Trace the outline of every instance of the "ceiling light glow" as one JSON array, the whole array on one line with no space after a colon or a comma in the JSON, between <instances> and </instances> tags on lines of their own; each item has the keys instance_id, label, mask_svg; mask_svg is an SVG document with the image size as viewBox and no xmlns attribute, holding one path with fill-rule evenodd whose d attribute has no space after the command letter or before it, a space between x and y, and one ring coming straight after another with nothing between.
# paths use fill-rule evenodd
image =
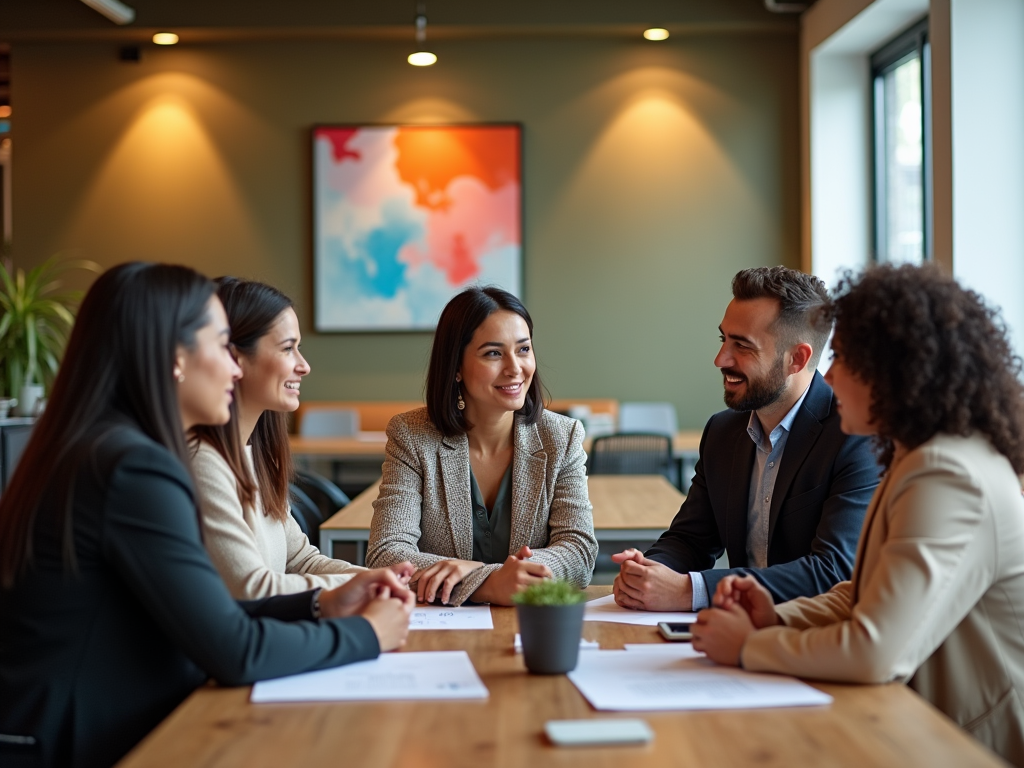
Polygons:
<instances>
[{"instance_id":1,"label":"ceiling light glow","mask_svg":"<svg viewBox=\"0 0 1024 768\"><path fill-rule=\"evenodd\" d=\"M152 39L155 44L160 45L173 45L179 43L179 37L177 34L168 32L159 32L154 34Z\"/></svg>"},{"instance_id":2,"label":"ceiling light glow","mask_svg":"<svg viewBox=\"0 0 1024 768\"><path fill-rule=\"evenodd\" d=\"M644 38L650 41L661 41L666 39L670 36L668 30L661 28L650 28L645 30L643 34Z\"/></svg>"},{"instance_id":3,"label":"ceiling light glow","mask_svg":"<svg viewBox=\"0 0 1024 768\"><path fill-rule=\"evenodd\" d=\"M419 51L409 55L407 60L410 65L421 67L430 66L436 63L437 57L434 53L426 51Z\"/></svg>"}]
</instances>

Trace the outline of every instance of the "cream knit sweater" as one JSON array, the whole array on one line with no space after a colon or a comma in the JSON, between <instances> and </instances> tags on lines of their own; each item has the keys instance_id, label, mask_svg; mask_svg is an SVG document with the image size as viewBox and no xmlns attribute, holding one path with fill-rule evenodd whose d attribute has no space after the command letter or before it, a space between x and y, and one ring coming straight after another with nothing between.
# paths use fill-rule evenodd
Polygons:
<instances>
[{"instance_id":1,"label":"cream knit sweater","mask_svg":"<svg viewBox=\"0 0 1024 768\"><path fill-rule=\"evenodd\" d=\"M283 523L264 514L260 498L256 498L256 509L242 507L235 478L228 464L214 448L202 442L193 458L193 469L203 504L203 532L206 549L235 599L245 600L305 591L319 587L329 588L340 586L363 568L324 556L309 541L290 513ZM246 458L249 470L253 472L251 447L246 446Z\"/></svg>"}]
</instances>

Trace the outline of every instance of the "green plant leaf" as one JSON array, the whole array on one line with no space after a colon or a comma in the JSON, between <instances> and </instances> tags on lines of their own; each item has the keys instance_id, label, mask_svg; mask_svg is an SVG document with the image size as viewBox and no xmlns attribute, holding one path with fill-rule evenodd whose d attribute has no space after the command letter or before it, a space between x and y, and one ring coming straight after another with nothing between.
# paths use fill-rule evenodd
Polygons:
<instances>
[{"instance_id":1,"label":"green plant leaf","mask_svg":"<svg viewBox=\"0 0 1024 768\"><path fill-rule=\"evenodd\" d=\"M512 596L512 602L518 605L546 606L573 605L585 601L585 594L575 585L562 579L554 580L548 579L532 585Z\"/></svg>"}]
</instances>

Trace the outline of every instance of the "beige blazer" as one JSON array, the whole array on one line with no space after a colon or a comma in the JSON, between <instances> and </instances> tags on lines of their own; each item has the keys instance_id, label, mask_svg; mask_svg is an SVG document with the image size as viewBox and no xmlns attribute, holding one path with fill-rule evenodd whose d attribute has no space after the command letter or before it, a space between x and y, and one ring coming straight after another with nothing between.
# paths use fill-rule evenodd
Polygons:
<instances>
[{"instance_id":1,"label":"beige blazer","mask_svg":"<svg viewBox=\"0 0 1024 768\"><path fill-rule=\"evenodd\" d=\"M342 585L363 569L348 562L325 557L308 540L290 513L283 522L266 515L257 493L255 508L242 506L235 477L226 460L209 444L200 442L192 460L192 467L203 508L202 523L204 545L234 599L249 600L322 588L332 588ZM247 469L253 473L251 446L246 446Z\"/></svg>"},{"instance_id":2,"label":"beige blazer","mask_svg":"<svg viewBox=\"0 0 1024 768\"><path fill-rule=\"evenodd\" d=\"M939 435L905 456L891 468L876 492L866 514L852 579L817 597L796 599L777 607L785 627L771 627L750 635L742 651L742 665L749 670L781 672L816 679L866 683L908 680L911 687L990 748L1017 765L1024 765L1024 504L1018 479L1007 460L981 436L964 437Z\"/></svg>"},{"instance_id":3,"label":"beige blazer","mask_svg":"<svg viewBox=\"0 0 1024 768\"><path fill-rule=\"evenodd\" d=\"M447 439L430 421L425 408L395 416L388 424L386 454L379 496L375 502L366 562L371 567L381 567L408 560L420 569L444 559L472 559L473 543L469 448L466 435ZM586 456L582 448L583 430L578 421L545 411L536 425L526 425L518 415L515 420L510 555L526 545L532 548L535 561L547 564L555 577L567 579L583 588L590 583L598 551L585 472ZM453 592L452 603L461 605L500 564L478 567Z\"/></svg>"}]
</instances>

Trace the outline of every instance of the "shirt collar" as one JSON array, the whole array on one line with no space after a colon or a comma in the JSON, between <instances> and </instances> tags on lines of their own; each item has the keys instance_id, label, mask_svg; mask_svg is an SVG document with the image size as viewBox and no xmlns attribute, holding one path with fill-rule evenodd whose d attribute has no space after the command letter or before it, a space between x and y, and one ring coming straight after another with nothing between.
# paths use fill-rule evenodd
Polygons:
<instances>
[{"instance_id":1,"label":"shirt collar","mask_svg":"<svg viewBox=\"0 0 1024 768\"><path fill-rule=\"evenodd\" d=\"M772 433L772 443L776 442L780 430L791 431L793 422L809 391L809 384ZM747 428L748 434L756 446L761 446L764 438L762 426L755 411L751 411Z\"/></svg>"}]
</instances>

